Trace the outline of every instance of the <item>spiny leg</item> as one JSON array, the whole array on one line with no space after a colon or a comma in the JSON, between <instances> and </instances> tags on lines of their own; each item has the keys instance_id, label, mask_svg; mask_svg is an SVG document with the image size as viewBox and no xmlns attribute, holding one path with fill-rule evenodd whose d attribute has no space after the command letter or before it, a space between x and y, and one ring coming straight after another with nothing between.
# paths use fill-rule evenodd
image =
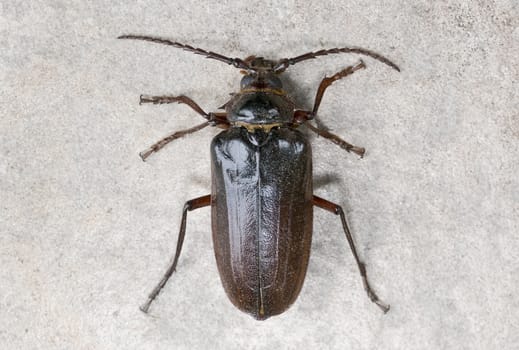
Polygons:
<instances>
[{"instance_id":1,"label":"spiny leg","mask_svg":"<svg viewBox=\"0 0 519 350\"><path fill-rule=\"evenodd\" d=\"M147 300L140 308L144 313L147 313L151 304L158 295L176 269L185 236L187 220L187 212L200 208L205 207L210 205L211 201L211 195L208 195L200 197L187 201L184 206L181 223L180 230L177 243L176 250L172 264L169 267L161 280L158 284L153 290L150 294Z\"/></svg>"},{"instance_id":2,"label":"spiny leg","mask_svg":"<svg viewBox=\"0 0 519 350\"><path fill-rule=\"evenodd\" d=\"M362 158L365 152L365 148L361 147L355 146L347 142L338 136L328 131L318 128L309 123L304 124L312 131L323 137L328 139L340 147L348 152L352 152L358 154Z\"/></svg>"},{"instance_id":3,"label":"spiny leg","mask_svg":"<svg viewBox=\"0 0 519 350\"><path fill-rule=\"evenodd\" d=\"M178 96L160 96L140 95L140 104L146 103L159 104L164 104L176 102L180 104L185 104L206 119L208 121L191 128L174 132L166 137L157 142L144 151L139 154L142 160L144 161L153 153L158 151L174 140L184 136L198 131L208 126L213 126L227 123L226 120L225 114L221 113L207 113L195 102L190 98L184 95Z\"/></svg>"},{"instance_id":4,"label":"spiny leg","mask_svg":"<svg viewBox=\"0 0 519 350\"><path fill-rule=\"evenodd\" d=\"M328 139L342 148L349 152L353 152L363 157L365 150L364 148L352 145L338 136L325 130L315 127L309 123L306 123L309 120L313 119L316 115L326 89L334 82L354 73L356 71L365 67L364 62L361 60L357 65L348 67L338 72L330 77L324 77L318 88L315 99L312 111L296 110L294 114L294 119L300 123L304 123L312 131L323 137Z\"/></svg>"},{"instance_id":5,"label":"spiny leg","mask_svg":"<svg viewBox=\"0 0 519 350\"><path fill-rule=\"evenodd\" d=\"M361 59L360 62L354 66L349 66L330 77L325 77L321 82L318 88L314 102L314 106L312 110L312 115L314 116L316 115L325 91L332 83L354 73L354 72L358 70L366 67L363 61Z\"/></svg>"},{"instance_id":6,"label":"spiny leg","mask_svg":"<svg viewBox=\"0 0 519 350\"><path fill-rule=\"evenodd\" d=\"M140 95L140 104L146 103L159 104L165 104L172 103L176 102L180 104L185 104L192 108L196 112L205 118L205 119L210 120L211 115L206 112L195 102L190 98L184 95L178 96L160 96Z\"/></svg>"},{"instance_id":7,"label":"spiny leg","mask_svg":"<svg viewBox=\"0 0 519 350\"><path fill-rule=\"evenodd\" d=\"M180 138L184 136L198 131L212 124L208 121L190 128L174 132L151 146L147 149L139 153L139 155L144 162L152 153L153 153L158 151L171 142L176 139Z\"/></svg>"},{"instance_id":8,"label":"spiny leg","mask_svg":"<svg viewBox=\"0 0 519 350\"><path fill-rule=\"evenodd\" d=\"M344 213L341 207L336 204L314 195L313 198L313 204L316 206L326 210L340 216L343 228L351 250L354 257L358 266L362 279L364 287L370 300L382 309L385 314L389 311L390 307L389 305L382 302L375 293L372 289L368 282L366 269L364 263L360 261L354 243L352 236L348 227Z\"/></svg>"}]
</instances>

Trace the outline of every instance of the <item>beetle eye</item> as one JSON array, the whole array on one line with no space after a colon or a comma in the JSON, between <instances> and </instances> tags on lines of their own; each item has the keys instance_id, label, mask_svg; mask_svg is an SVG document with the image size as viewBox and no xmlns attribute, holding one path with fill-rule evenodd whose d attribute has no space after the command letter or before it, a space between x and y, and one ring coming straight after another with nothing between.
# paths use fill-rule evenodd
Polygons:
<instances>
[{"instance_id":1,"label":"beetle eye","mask_svg":"<svg viewBox=\"0 0 519 350\"><path fill-rule=\"evenodd\" d=\"M243 89L244 89L251 86L255 79L254 77L250 75L245 75L241 80L240 86L242 90Z\"/></svg>"},{"instance_id":2,"label":"beetle eye","mask_svg":"<svg viewBox=\"0 0 519 350\"><path fill-rule=\"evenodd\" d=\"M269 74L267 77L267 86L270 88L280 90L282 89L282 83L280 79L275 75L273 74Z\"/></svg>"}]
</instances>

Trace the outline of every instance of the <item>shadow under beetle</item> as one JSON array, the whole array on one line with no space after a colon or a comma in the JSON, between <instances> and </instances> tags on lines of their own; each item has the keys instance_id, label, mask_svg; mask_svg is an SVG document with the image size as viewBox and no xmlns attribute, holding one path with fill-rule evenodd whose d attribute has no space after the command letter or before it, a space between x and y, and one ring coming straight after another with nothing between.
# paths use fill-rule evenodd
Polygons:
<instances>
[{"instance_id":1,"label":"shadow under beetle","mask_svg":"<svg viewBox=\"0 0 519 350\"><path fill-rule=\"evenodd\" d=\"M175 255L172 263L141 309L145 313L176 269L186 230L187 212L210 205L212 209L212 235L217 265L223 286L230 300L236 307L260 320L282 313L295 301L302 287L308 264L312 235L313 207L317 206L339 216L350 247L359 269L367 296L386 313L390 307L382 302L369 285L364 264L359 258L342 208L338 205L314 195L312 185L312 160L310 143L298 129L301 125L336 144L345 150L363 156L365 149L350 144L336 135L316 127L309 123L316 115L325 91L332 83L366 67L362 61L322 80L318 88L312 111L298 109L284 90L279 75L290 66L303 61L330 54L353 53L369 56L399 71L398 67L388 59L372 51L360 48L337 48L307 53L299 56L275 61L253 56L244 59L227 57L213 52L160 38L137 35L123 35L118 38L141 40L172 46L232 65L242 70L240 89L220 109L226 111L207 113L187 96L140 96L140 103L166 104L176 102L186 104L207 120L192 128L175 132L156 143L140 154L143 160L159 150L171 141L209 126L225 129L212 140L211 147L212 190L211 194L187 201L184 206Z\"/></svg>"}]
</instances>

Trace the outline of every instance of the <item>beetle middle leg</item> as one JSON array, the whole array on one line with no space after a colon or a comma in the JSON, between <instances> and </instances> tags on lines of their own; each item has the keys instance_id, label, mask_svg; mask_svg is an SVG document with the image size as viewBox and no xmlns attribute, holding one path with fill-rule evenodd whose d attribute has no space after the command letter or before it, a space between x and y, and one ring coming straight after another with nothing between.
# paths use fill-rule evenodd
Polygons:
<instances>
[{"instance_id":1,"label":"beetle middle leg","mask_svg":"<svg viewBox=\"0 0 519 350\"><path fill-rule=\"evenodd\" d=\"M211 195L208 195L200 197L187 201L184 206L179 234L177 243L176 250L172 264L169 267L161 280L158 284L153 290L150 294L146 302L140 307L141 311L147 313L152 302L156 298L171 276L175 272L183 244L184 239L186 230L187 218L187 212L204 207L211 205Z\"/></svg>"},{"instance_id":2,"label":"beetle middle leg","mask_svg":"<svg viewBox=\"0 0 519 350\"><path fill-rule=\"evenodd\" d=\"M344 140L338 136L326 130L317 128L309 123L304 124L312 131L323 137L328 139L342 148L349 152L353 152L357 154L362 158L365 152L365 148L356 146L349 143Z\"/></svg>"},{"instance_id":3,"label":"beetle middle leg","mask_svg":"<svg viewBox=\"0 0 519 350\"><path fill-rule=\"evenodd\" d=\"M210 122L207 121L203 123L195 126L191 128L178 131L172 133L154 144L147 149L139 153L140 157L144 161L153 153L158 151L171 142L176 139L180 138L184 136L198 131L210 125Z\"/></svg>"},{"instance_id":4,"label":"beetle middle leg","mask_svg":"<svg viewBox=\"0 0 519 350\"><path fill-rule=\"evenodd\" d=\"M340 216L343 228L351 250L354 257L358 266L362 279L364 287L371 301L381 308L384 313L388 312L391 307L387 304L383 303L378 297L372 289L368 282L366 268L364 263L360 261L355 246L353 239L347 224L343 209L338 205L329 201L314 195L313 198L313 205L321 208Z\"/></svg>"}]
</instances>

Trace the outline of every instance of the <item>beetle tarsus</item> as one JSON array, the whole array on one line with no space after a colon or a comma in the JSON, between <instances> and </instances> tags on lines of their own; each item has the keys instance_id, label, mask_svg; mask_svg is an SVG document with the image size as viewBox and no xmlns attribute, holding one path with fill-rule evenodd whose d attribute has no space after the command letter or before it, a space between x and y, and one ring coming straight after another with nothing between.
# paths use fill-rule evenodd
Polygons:
<instances>
[{"instance_id":1,"label":"beetle tarsus","mask_svg":"<svg viewBox=\"0 0 519 350\"><path fill-rule=\"evenodd\" d=\"M154 299L148 298L148 300L142 305L139 308L142 312L147 314L149 310L151 304L153 300Z\"/></svg>"},{"instance_id":2,"label":"beetle tarsus","mask_svg":"<svg viewBox=\"0 0 519 350\"><path fill-rule=\"evenodd\" d=\"M373 301L383 312L385 315L390 309L390 305L388 304L386 304L377 299L378 300L373 300Z\"/></svg>"},{"instance_id":3,"label":"beetle tarsus","mask_svg":"<svg viewBox=\"0 0 519 350\"><path fill-rule=\"evenodd\" d=\"M145 162L146 160L154 151L150 149L147 149L147 150L140 152L139 155L142 161Z\"/></svg>"},{"instance_id":4,"label":"beetle tarsus","mask_svg":"<svg viewBox=\"0 0 519 350\"><path fill-rule=\"evenodd\" d=\"M364 288L370 300L378 306L384 313L384 314L387 313L390 309L390 305L385 303L381 301L374 291L371 288L367 280L367 277L365 268L363 262L362 265L364 268L361 272Z\"/></svg>"}]
</instances>

